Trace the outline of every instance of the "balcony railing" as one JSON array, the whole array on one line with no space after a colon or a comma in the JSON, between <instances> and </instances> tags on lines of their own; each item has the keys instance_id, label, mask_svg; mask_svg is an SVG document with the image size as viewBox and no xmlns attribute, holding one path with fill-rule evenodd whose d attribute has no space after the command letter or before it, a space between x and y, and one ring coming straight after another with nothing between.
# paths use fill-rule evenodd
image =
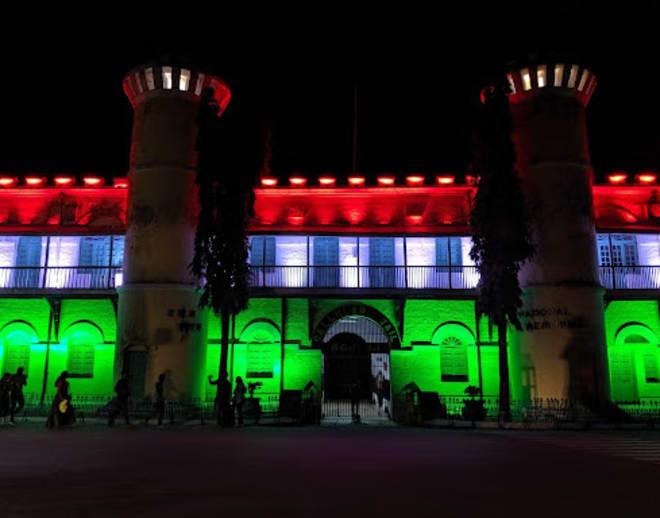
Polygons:
<instances>
[{"instance_id":1,"label":"balcony railing","mask_svg":"<svg viewBox=\"0 0 660 518\"><path fill-rule=\"evenodd\" d=\"M48 267L0 267L0 290L7 289L16 290L53 289L79 289L96 290L113 289L121 285L123 281L122 267L94 267L80 266L70 267L50 266Z\"/></svg>"},{"instance_id":2,"label":"balcony railing","mask_svg":"<svg viewBox=\"0 0 660 518\"><path fill-rule=\"evenodd\" d=\"M654 289L660 289L660 266L600 266L600 282L606 289L617 290L621 290L626 289L631 290Z\"/></svg>"},{"instance_id":3,"label":"balcony railing","mask_svg":"<svg viewBox=\"0 0 660 518\"><path fill-rule=\"evenodd\" d=\"M388 288L407 289L474 289L478 282L479 277L476 266L279 266L250 266L250 287L255 288L293 288L384 289Z\"/></svg>"}]
</instances>

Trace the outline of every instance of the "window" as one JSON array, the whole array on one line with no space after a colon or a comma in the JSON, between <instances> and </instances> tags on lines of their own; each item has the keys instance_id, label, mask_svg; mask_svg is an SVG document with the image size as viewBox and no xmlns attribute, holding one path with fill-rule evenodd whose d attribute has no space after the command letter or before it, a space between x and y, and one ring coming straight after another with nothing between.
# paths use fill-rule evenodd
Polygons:
<instances>
[{"instance_id":1,"label":"window","mask_svg":"<svg viewBox=\"0 0 660 518\"><path fill-rule=\"evenodd\" d=\"M275 237L254 236L251 241L250 252L250 266L269 266L272 268L266 268L265 272L272 272L276 263L276 241Z\"/></svg>"},{"instance_id":2,"label":"window","mask_svg":"<svg viewBox=\"0 0 660 518\"><path fill-rule=\"evenodd\" d=\"M93 377L95 349L93 344L87 343L74 343L69 345L67 369L72 376L77 377Z\"/></svg>"},{"instance_id":3,"label":"window","mask_svg":"<svg viewBox=\"0 0 660 518\"><path fill-rule=\"evenodd\" d=\"M4 326L0 331L0 348L4 350L4 365L0 364L3 372L15 373L19 367L23 367L26 374L29 372L30 353L32 344L37 343L38 339L36 332L33 327L26 323L21 321L15 321Z\"/></svg>"},{"instance_id":4,"label":"window","mask_svg":"<svg viewBox=\"0 0 660 518\"><path fill-rule=\"evenodd\" d=\"M102 288L106 286L108 273L110 240L110 236L86 236L81 239L80 243L77 274L87 276L90 278L88 286L91 288Z\"/></svg>"},{"instance_id":5,"label":"window","mask_svg":"<svg viewBox=\"0 0 660 518\"><path fill-rule=\"evenodd\" d=\"M26 374L29 368L30 352L30 344L18 344L14 343L7 346L6 353L6 357L4 367L4 372L15 373L19 367L23 367Z\"/></svg>"},{"instance_id":6,"label":"window","mask_svg":"<svg viewBox=\"0 0 660 518\"><path fill-rule=\"evenodd\" d=\"M314 237L313 242L314 287L335 287L339 286L339 237Z\"/></svg>"},{"instance_id":7,"label":"window","mask_svg":"<svg viewBox=\"0 0 660 518\"><path fill-rule=\"evenodd\" d=\"M90 322L84 321L80 321L68 327L62 335L61 342L66 345L68 354L67 365L67 370L75 377L93 377L94 373L95 351L97 345L103 345L104 339L100 329L95 325Z\"/></svg>"},{"instance_id":8,"label":"window","mask_svg":"<svg viewBox=\"0 0 660 518\"><path fill-rule=\"evenodd\" d=\"M460 339L454 336L447 336L442 340L441 347L441 377L442 381L468 381L467 356L466 346Z\"/></svg>"},{"instance_id":9,"label":"window","mask_svg":"<svg viewBox=\"0 0 660 518\"><path fill-rule=\"evenodd\" d=\"M14 273L14 287L21 288L34 288L39 287L41 272L39 268L42 264L41 260L42 256L42 236L21 236L18 241L16 260L15 264L17 268Z\"/></svg>"},{"instance_id":10,"label":"window","mask_svg":"<svg viewBox=\"0 0 660 518\"><path fill-rule=\"evenodd\" d=\"M597 240L599 266L636 266L640 264L638 252L637 237L635 234L600 234Z\"/></svg>"},{"instance_id":11,"label":"window","mask_svg":"<svg viewBox=\"0 0 660 518\"><path fill-rule=\"evenodd\" d=\"M389 288L395 286L395 245L394 238L369 238L369 267L370 286L373 288Z\"/></svg>"},{"instance_id":12,"label":"window","mask_svg":"<svg viewBox=\"0 0 660 518\"><path fill-rule=\"evenodd\" d=\"M453 237L449 238L436 238L436 265L438 265L437 272L449 272L448 266L454 267L458 267L462 266L462 254L461 237ZM460 268L454 269L452 267L452 271L460 271Z\"/></svg>"}]
</instances>

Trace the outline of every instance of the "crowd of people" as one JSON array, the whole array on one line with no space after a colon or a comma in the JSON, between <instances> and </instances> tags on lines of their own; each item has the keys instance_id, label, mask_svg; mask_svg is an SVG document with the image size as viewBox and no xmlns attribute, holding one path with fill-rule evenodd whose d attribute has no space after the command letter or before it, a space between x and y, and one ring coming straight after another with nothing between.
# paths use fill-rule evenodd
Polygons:
<instances>
[{"instance_id":1,"label":"crowd of people","mask_svg":"<svg viewBox=\"0 0 660 518\"><path fill-rule=\"evenodd\" d=\"M218 425L225 427L233 427L236 420L239 427L244 425L243 409L248 389L240 376L236 378L236 384L232 393L232 386L226 373L222 373L215 381L209 375L209 382L217 387L214 409ZM6 373L0 379L0 424L15 424L15 418L25 405L23 389L28 383L23 367L18 367L16 374ZM63 371L54 382L55 392L45 426L51 429L64 427L75 423L75 413L72 401L68 371ZM108 417L108 425L112 427L118 417L124 417L126 424L130 424L130 403L131 391L130 376L124 373L113 388L117 396L107 405ZM147 420L151 417L157 417L158 426L162 427L165 414L165 389L166 373L161 373L155 385L153 409Z\"/></svg>"},{"instance_id":2,"label":"crowd of people","mask_svg":"<svg viewBox=\"0 0 660 518\"><path fill-rule=\"evenodd\" d=\"M24 373L24 369L21 365L14 374L6 373L0 379L0 424L6 424L15 425L15 416L23 409L25 402L23 392L23 387L27 385L27 377Z\"/></svg>"}]
</instances>

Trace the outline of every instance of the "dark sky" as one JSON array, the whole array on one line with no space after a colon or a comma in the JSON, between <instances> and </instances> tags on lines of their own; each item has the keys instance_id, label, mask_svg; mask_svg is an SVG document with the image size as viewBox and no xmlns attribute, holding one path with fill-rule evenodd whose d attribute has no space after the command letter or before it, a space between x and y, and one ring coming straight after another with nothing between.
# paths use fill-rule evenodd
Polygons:
<instances>
[{"instance_id":1,"label":"dark sky","mask_svg":"<svg viewBox=\"0 0 660 518\"><path fill-rule=\"evenodd\" d=\"M470 130L479 89L511 60L530 54L553 52L579 58L597 72L599 83L587 112L592 159L597 175L618 167L633 172L647 168L660 170L660 99L658 95L658 40L652 25L645 27L645 20L656 20L656 13L643 5L621 5L611 12L596 11L578 2L567 8L553 8L554 15L500 10L482 11L470 4L460 11L372 13L358 17L349 11L311 15L305 23L291 17L286 25L265 16L257 24L226 21L195 30L177 31L176 26L192 27L175 16L167 22L115 22L109 32L91 25L32 31L32 46L7 38L3 43L3 85L0 143L0 173L97 173L119 177L127 172L132 110L121 89L122 74L134 66L163 55L181 55L208 68L229 81L235 95L259 96L271 115L273 131L273 168L277 174L330 172L342 175L350 170L354 86L359 92L359 170L370 173L464 172L470 158Z\"/></svg>"}]
</instances>

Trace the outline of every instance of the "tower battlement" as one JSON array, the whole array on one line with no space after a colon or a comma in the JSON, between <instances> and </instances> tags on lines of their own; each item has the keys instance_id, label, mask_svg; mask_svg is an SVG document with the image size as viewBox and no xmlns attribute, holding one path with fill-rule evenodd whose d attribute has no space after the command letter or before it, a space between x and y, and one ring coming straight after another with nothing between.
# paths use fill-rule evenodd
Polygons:
<instances>
[{"instance_id":1,"label":"tower battlement","mask_svg":"<svg viewBox=\"0 0 660 518\"><path fill-rule=\"evenodd\" d=\"M123 90L134 108L148 97L156 95L174 95L198 101L204 88L211 87L214 91L214 95L220 107L220 114L225 109L231 98L230 88L225 82L214 76L191 67L187 68L175 65L156 64L136 67L126 74L123 81Z\"/></svg>"},{"instance_id":2,"label":"tower battlement","mask_svg":"<svg viewBox=\"0 0 660 518\"><path fill-rule=\"evenodd\" d=\"M521 102L533 96L551 92L556 95L574 96L586 107L595 89L597 82L595 75L585 67L575 64L549 63L523 67L509 72L507 76L511 88L510 99L512 103Z\"/></svg>"}]
</instances>

